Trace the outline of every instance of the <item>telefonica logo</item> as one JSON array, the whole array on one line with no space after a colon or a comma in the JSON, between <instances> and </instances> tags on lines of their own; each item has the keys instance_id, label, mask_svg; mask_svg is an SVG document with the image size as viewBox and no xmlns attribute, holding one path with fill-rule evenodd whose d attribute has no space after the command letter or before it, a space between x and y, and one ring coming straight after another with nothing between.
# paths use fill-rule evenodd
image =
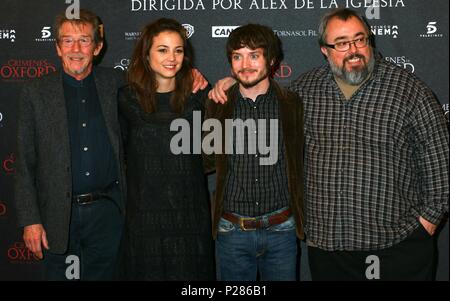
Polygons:
<instances>
[{"instance_id":1,"label":"telefonica logo","mask_svg":"<svg viewBox=\"0 0 450 301\"><path fill-rule=\"evenodd\" d=\"M212 26L212 37L215 38L227 38L231 32L235 29L239 27L240 26Z\"/></svg>"}]
</instances>

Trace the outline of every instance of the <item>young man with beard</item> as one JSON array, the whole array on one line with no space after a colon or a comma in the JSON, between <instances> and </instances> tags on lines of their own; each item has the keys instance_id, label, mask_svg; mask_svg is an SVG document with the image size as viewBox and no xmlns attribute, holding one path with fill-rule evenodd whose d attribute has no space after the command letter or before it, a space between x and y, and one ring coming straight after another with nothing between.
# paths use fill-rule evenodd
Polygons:
<instances>
[{"instance_id":1,"label":"young man with beard","mask_svg":"<svg viewBox=\"0 0 450 301\"><path fill-rule=\"evenodd\" d=\"M329 64L305 73L292 83L290 90L297 92L305 103L305 160L306 232L312 280L432 280L435 252L434 234L438 225L448 210L448 134L442 111L431 90L415 76L375 55L373 40L369 25L355 12L348 9L336 9L323 16L319 29L321 50ZM219 95L222 88L217 87L212 94Z\"/></svg>"},{"instance_id":2,"label":"young man with beard","mask_svg":"<svg viewBox=\"0 0 450 301\"><path fill-rule=\"evenodd\" d=\"M217 267L218 279L226 281L250 281L258 279L267 281L284 280L296 280L297 241L296 236L303 239L303 107L299 96L282 88L270 78L281 61L281 49L279 41L271 29L261 25L250 24L240 27L232 32L227 43L227 53L233 75L237 82L227 93L228 101L224 104L217 104L211 101L207 103L206 118L214 118L220 121L224 130L226 120L232 120L236 131L225 131L221 136L232 144L232 154L225 150L227 142L223 143L222 153L214 155L217 174L216 192L214 203L213 234L216 239ZM268 141L274 142L275 160L267 164L262 146L266 146Z\"/></svg>"}]
</instances>

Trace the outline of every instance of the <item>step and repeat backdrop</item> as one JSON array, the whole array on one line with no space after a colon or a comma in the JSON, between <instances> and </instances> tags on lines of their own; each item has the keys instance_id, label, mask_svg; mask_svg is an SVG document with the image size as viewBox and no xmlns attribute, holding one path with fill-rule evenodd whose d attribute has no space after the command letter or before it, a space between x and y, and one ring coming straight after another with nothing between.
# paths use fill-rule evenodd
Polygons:
<instances>
[{"instance_id":1,"label":"step and repeat backdrop","mask_svg":"<svg viewBox=\"0 0 450 301\"><path fill-rule=\"evenodd\" d=\"M449 2L445 0L94 0L79 0L81 8L87 8L98 14L104 23L107 43L106 50L99 64L126 71L129 63L132 50L143 26L147 23L160 17L175 18L188 29L191 43L195 50L195 65L212 84L230 73L225 53L225 45L228 34L237 26L248 23L260 23L272 27L283 43L284 60L275 76L281 84L286 85L307 70L325 63L318 46L318 23L320 16L329 9L340 7L352 8L363 14L367 12L376 17L370 21L378 49L385 59L398 65L415 74L427 83L437 95L448 122L449 72L449 27L448 20ZM41 77L58 69L60 65L56 54L53 27L54 16L73 4L75 0L1 0L0 5L0 205L0 280L40 280L42 268L38 260L25 248L15 220L13 187L15 171L15 151L16 106L20 89L28 80ZM437 240L439 252L436 280L449 280L448 221L443 227ZM308 280L307 255L302 257L302 280Z\"/></svg>"}]
</instances>

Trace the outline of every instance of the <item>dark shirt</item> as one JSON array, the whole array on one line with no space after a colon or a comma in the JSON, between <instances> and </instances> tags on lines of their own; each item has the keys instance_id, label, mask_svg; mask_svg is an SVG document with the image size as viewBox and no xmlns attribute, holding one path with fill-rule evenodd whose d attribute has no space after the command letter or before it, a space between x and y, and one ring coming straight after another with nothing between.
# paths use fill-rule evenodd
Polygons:
<instances>
[{"instance_id":1,"label":"dark shirt","mask_svg":"<svg viewBox=\"0 0 450 301\"><path fill-rule=\"evenodd\" d=\"M224 212L232 212L246 216L257 216L272 212L289 205L289 194L285 158L284 153L285 149L281 125L279 121L279 106L274 89L270 86L267 93L257 97L255 101L244 98L240 93L234 109L233 120L240 119L244 122L249 119L255 121L256 128L252 130L246 128L245 134L239 137L234 130L233 139L233 154L228 154L228 172L226 180L224 203ZM277 148L278 153L276 163L271 165L261 165L261 156L267 159L268 155L262 155L258 146L258 131L264 130L258 126L258 119L264 120L266 132L271 135L265 135L264 145L270 146L270 136L277 134L279 138L273 143ZM275 127L270 126L270 119L277 119L278 129L275 133ZM248 141L256 146L255 154L250 151ZM244 154L237 154L238 146L244 146Z\"/></svg>"},{"instance_id":2,"label":"dark shirt","mask_svg":"<svg viewBox=\"0 0 450 301\"><path fill-rule=\"evenodd\" d=\"M64 94L66 102L69 132L71 155L73 194L81 194L100 190L117 180L117 165L106 127L100 103L98 96L93 73L84 79L79 81L63 72L63 82Z\"/></svg>"}]
</instances>

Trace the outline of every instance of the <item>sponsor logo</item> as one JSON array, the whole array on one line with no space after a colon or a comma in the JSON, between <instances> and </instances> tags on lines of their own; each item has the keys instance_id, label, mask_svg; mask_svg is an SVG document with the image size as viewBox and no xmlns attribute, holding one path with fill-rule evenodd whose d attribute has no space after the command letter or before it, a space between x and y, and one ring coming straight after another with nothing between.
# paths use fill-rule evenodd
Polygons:
<instances>
[{"instance_id":1,"label":"sponsor logo","mask_svg":"<svg viewBox=\"0 0 450 301\"><path fill-rule=\"evenodd\" d=\"M274 29L275 34L279 37L315 37L318 35L316 31L312 29L292 30L282 30Z\"/></svg>"},{"instance_id":2,"label":"sponsor logo","mask_svg":"<svg viewBox=\"0 0 450 301\"><path fill-rule=\"evenodd\" d=\"M114 69L119 69L123 71L126 71L130 63L130 59L128 58L123 58L119 60L121 61L115 63Z\"/></svg>"},{"instance_id":3,"label":"sponsor logo","mask_svg":"<svg viewBox=\"0 0 450 301\"><path fill-rule=\"evenodd\" d=\"M13 29L0 29L0 40L9 40L11 42L15 42L16 38L16 31Z\"/></svg>"},{"instance_id":4,"label":"sponsor logo","mask_svg":"<svg viewBox=\"0 0 450 301\"><path fill-rule=\"evenodd\" d=\"M42 60L38 59L9 59L6 64L0 66L0 78L6 81L21 81L27 79L34 78L38 78L43 76L49 73L56 71L56 66L45 59Z\"/></svg>"},{"instance_id":5,"label":"sponsor logo","mask_svg":"<svg viewBox=\"0 0 450 301\"><path fill-rule=\"evenodd\" d=\"M194 26L193 26L189 24L182 24L182 25L186 30L186 36L188 39L195 33L195 29Z\"/></svg>"},{"instance_id":6,"label":"sponsor logo","mask_svg":"<svg viewBox=\"0 0 450 301\"><path fill-rule=\"evenodd\" d=\"M395 39L396 38L399 36L399 29L398 25L373 25L375 26L371 26L371 30L374 35L379 36L390 36Z\"/></svg>"},{"instance_id":7,"label":"sponsor logo","mask_svg":"<svg viewBox=\"0 0 450 301\"><path fill-rule=\"evenodd\" d=\"M125 32L124 35L124 39L127 40L133 41L139 39L141 32Z\"/></svg>"},{"instance_id":8,"label":"sponsor logo","mask_svg":"<svg viewBox=\"0 0 450 301\"><path fill-rule=\"evenodd\" d=\"M7 256L11 263L31 263L35 262L39 260L39 258L27 248L23 242L15 242L7 251Z\"/></svg>"},{"instance_id":9,"label":"sponsor logo","mask_svg":"<svg viewBox=\"0 0 450 301\"><path fill-rule=\"evenodd\" d=\"M399 56L397 57L385 57L385 60L389 62L393 63L399 66L412 73L416 72L415 71L415 67L414 65L407 57L403 56Z\"/></svg>"},{"instance_id":10,"label":"sponsor logo","mask_svg":"<svg viewBox=\"0 0 450 301\"><path fill-rule=\"evenodd\" d=\"M443 36L443 34L438 32L439 30L437 23L437 21L430 21L426 26L426 32L427 33L418 35L422 38L442 38Z\"/></svg>"},{"instance_id":11,"label":"sponsor logo","mask_svg":"<svg viewBox=\"0 0 450 301\"><path fill-rule=\"evenodd\" d=\"M444 112L444 116L447 123L449 123L449 105L448 103L443 105L442 104L442 108Z\"/></svg>"},{"instance_id":12,"label":"sponsor logo","mask_svg":"<svg viewBox=\"0 0 450 301\"><path fill-rule=\"evenodd\" d=\"M292 73L292 67L289 65L285 63L281 63L279 68L275 74L275 77L282 79L286 79L290 77L291 77Z\"/></svg>"},{"instance_id":13,"label":"sponsor logo","mask_svg":"<svg viewBox=\"0 0 450 301\"><path fill-rule=\"evenodd\" d=\"M235 29L239 27L240 26L212 26L212 37L215 38L227 38L231 32Z\"/></svg>"},{"instance_id":14,"label":"sponsor logo","mask_svg":"<svg viewBox=\"0 0 450 301\"><path fill-rule=\"evenodd\" d=\"M0 217L3 216L5 216L7 212L7 208L5 203L0 201Z\"/></svg>"},{"instance_id":15,"label":"sponsor logo","mask_svg":"<svg viewBox=\"0 0 450 301\"><path fill-rule=\"evenodd\" d=\"M49 26L44 26L41 31L41 33L40 37L35 39L36 42L54 42L57 40L54 38L52 38L52 34L51 27Z\"/></svg>"},{"instance_id":16,"label":"sponsor logo","mask_svg":"<svg viewBox=\"0 0 450 301\"><path fill-rule=\"evenodd\" d=\"M2 165L2 167L6 174L9 175L15 174L16 170L14 165L16 161L15 155L14 153L10 153L7 158L3 160Z\"/></svg>"}]
</instances>

